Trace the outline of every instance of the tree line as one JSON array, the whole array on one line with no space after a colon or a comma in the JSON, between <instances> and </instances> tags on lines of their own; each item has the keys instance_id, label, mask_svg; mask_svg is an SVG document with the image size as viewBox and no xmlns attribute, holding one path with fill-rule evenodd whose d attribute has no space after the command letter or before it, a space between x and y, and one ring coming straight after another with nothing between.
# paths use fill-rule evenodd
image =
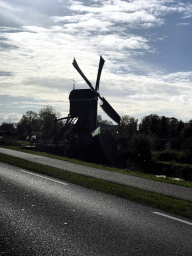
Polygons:
<instances>
[{"instance_id":1,"label":"tree line","mask_svg":"<svg viewBox=\"0 0 192 256\"><path fill-rule=\"evenodd\" d=\"M187 124L182 121L172 117L159 116L155 114L143 117L139 125L139 129L137 129L138 125L138 120L128 116L122 116L121 121L119 135L119 142L121 154L126 158L130 155L130 158L136 158L140 157L140 159L145 160L150 159L151 155L151 151L166 151L161 155L165 157L161 160L173 160L182 162L192 162L192 119Z\"/></svg>"},{"instance_id":2,"label":"tree line","mask_svg":"<svg viewBox=\"0 0 192 256\"><path fill-rule=\"evenodd\" d=\"M15 132L13 131L17 132L18 136L20 139L24 139L28 136L30 137L33 135L37 135L38 139L47 139L51 138L52 135L53 137L55 127L55 123L54 121L60 117L60 113L55 111L52 106L47 106L44 108L40 109L39 113L37 113L33 111L27 111L22 117L17 124L16 127L12 124L9 124L4 122L0 127L0 131ZM58 122L58 127L62 126L62 122Z\"/></svg>"},{"instance_id":3,"label":"tree line","mask_svg":"<svg viewBox=\"0 0 192 256\"><path fill-rule=\"evenodd\" d=\"M173 117L169 118L164 116L159 116L155 114L152 114L141 119L141 123L138 125L138 120L128 115L122 115L119 130L119 137L129 137L139 131L139 133L149 136L152 136L163 140L176 138L180 137L182 133L186 133L188 129L185 126L184 122ZM20 136L32 135L32 133L41 133L44 138L49 138L53 135L55 127L55 120L61 117L60 113L55 111L52 106L47 106L44 108L40 109L39 113L32 111L27 111L18 122L17 126L11 123L3 122L0 126L1 131L17 131ZM98 115L98 126L104 127L113 125L112 121L103 120L101 115ZM189 120L188 128L192 128L192 120ZM62 121L57 122L59 127L63 125Z\"/></svg>"},{"instance_id":4,"label":"tree line","mask_svg":"<svg viewBox=\"0 0 192 256\"><path fill-rule=\"evenodd\" d=\"M155 114L153 114L143 117L140 124L138 124L138 119L127 115L123 115L118 129L118 136L115 134L117 138L121 154L126 156L129 155L139 156L146 159L150 158L151 150L163 150L167 147L177 150L184 150L192 155L192 119L189 122L187 127L182 120L179 120L174 117L159 116ZM38 140L50 139L54 137L56 126L56 119L60 118L60 113L55 111L52 106L47 106L44 108L40 109L39 113L28 111L22 117L19 121L16 127L12 124L2 123L0 127L0 131L7 131L12 132L16 131L20 139L24 139L28 136L37 135ZM113 126L112 122L107 120L103 120L99 114L98 116L98 126L105 127ZM61 129L64 125L64 122L58 120L57 125L57 130Z\"/></svg>"}]
</instances>

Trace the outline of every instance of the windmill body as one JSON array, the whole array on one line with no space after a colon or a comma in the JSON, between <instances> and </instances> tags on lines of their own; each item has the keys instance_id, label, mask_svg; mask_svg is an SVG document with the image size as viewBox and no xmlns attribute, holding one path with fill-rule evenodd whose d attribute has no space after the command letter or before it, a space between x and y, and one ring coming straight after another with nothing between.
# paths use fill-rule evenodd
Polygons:
<instances>
[{"instance_id":1,"label":"windmill body","mask_svg":"<svg viewBox=\"0 0 192 256\"><path fill-rule=\"evenodd\" d=\"M78 119L76 126L77 126L79 131L86 133L90 133L89 134L95 130L97 126L97 104L98 100L96 96L95 98L95 93L90 89L77 89L79 90L73 89L75 90L72 90L69 96L70 104L70 116L73 117L77 117Z\"/></svg>"}]
</instances>

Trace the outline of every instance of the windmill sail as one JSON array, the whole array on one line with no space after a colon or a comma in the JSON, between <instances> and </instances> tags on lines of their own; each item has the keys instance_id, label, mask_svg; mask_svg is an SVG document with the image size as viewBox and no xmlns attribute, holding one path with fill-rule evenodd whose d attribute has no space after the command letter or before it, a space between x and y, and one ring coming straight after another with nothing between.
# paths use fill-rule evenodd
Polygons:
<instances>
[{"instance_id":1,"label":"windmill sail","mask_svg":"<svg viewBox=\"0 0 192 256\"><path fill-rule=\"evenodd\" d=\"M83 73L79 67L75 59L75 57L73 62L74 63L72 63L74 67L79 73L89 86L94 92L95 90L90 82Z\"/></svg>"},{"instance_id":2,"label":"windmill sail","mask_svg":"<svg viewBox=\"0 0 192 256\"><path fill-rule=\"evenodd\" d=\"M95 91L97 92L99 89L99 85L101 73L105 60L101 57L103 56L100 56L100 61L98 71L96 83Z\"/></svg>"},{"instance_id":3,"label":"windmill sail","mask_svg":"<svg viewBox=\"0 0 192 256\"><path fill-rule=\"evenodd\" d=\"M99 106L105 111L105 112L110 118L111 116L111 120L112 119L117 123L119 124L120 123L120 119L121 119L119 115L117 113L106 100L107 99L103 98L102 99L103 104Z\"/></svg>"}]
</instances>

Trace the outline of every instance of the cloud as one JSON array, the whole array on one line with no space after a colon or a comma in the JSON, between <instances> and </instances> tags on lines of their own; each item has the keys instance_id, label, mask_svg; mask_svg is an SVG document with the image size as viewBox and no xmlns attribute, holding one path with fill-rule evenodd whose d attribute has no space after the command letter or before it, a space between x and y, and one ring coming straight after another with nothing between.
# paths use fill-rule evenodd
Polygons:
<instances>
[{"instance_id":1,"label":"cloud","mask_svg":"<svg viewBox=\"0 0 192 256\"><path fill-rule=\"evenodd\" d=\"M191 24L189 23L177 23L176 26L189 26Z\"/></svg>"},{"instance_id":2,"label":"cloud","mask_svg":"<svg viewBox=\"0 0 192 256\"><path fill-rule=\"evenodd\" d=\"M91 14L98 18L98 20L107 21L111 23L127 24L128 28L147 28L156 26L160 26L164 24L164 18L167 14L174 13L183 13L185 17L189 17L191 13L191 5L189 4L178 3L175 1L162 1L150 0L148 1L138 0L130 2L130 1L115 0L113 1L92 1L97 4L92 6L88 6L82 2L73 1L69 9L74 12L78 13L78 18L76 19L72 16L73 17L68 16L66 21L73 22L79 22L81 18L84 19ZM79 14L82 13L82 15Z\"/></svg>"},{"instance_id":3,"label":"cloud","mask_svg":"<svg viewBox=\"0 0 192 256\"><path fill-rule=\"evenodd\" d=\"M22 116L22 115L15 112L13 112L8 114L6 113L0 113L0 124L4 123L2 122L9 123L17 123L19 119L20 120Z\"/></svg>"},{"instance_id":4,"label":"cloud","mask_svg":"<svg viewBox=\"0 0 192 256\"><path fill-rule=\"evenodd\" d=\"M8 2L0 1L0 6L2 9L11 11L18 12L22 11L22 9L20 8L14 7L14 6L7 3Z\"/></svg>"},{"instance_id":5,"label":"cloud","mask_svg":"<svg viewBox=\"0 0 192 256\"><path fill-rule=\"evenodd\" d=\"M17 27L22 24L21 19L22 18L19 18L22 13L22 9L17 7L14 6L16 5L10 4L5 3L7 2L1 1L0 2L0 23L2 26L13 27Z\"/></svg>"},{"instance_id":6,"label":"cloud","mask_svg":"<svg viewBox=\"0 0 192 256\"><path fill-rule=\"evenodd\" d=\"M187 19L192 17L192 4L190 3L186 3L186 5L184 5L184 10L183 11L184 13L183 18Z\"/></svg>"},{"instance_id":7,"label":"cloud","mask_svg":"<svg viewBox=\"0 0 192 256\"><path fill-rule=\"evenodd\" d=\"M49 18L49 14L54 12L56 6L55 1L48 0L46 1L36 1L38 0L30 1L26 1L18 0L17 3L13 0L10 0L8 5L6 1L0 1L0 23L2 26L9 27L20 27L26 25L39 25L48 26L51 24ZM51 9L50 1L53 4Z\"/></svg>"},{"instance_id":8,"label":"cloud","mask_svg":"<svg viewBox=\"0 0 192 256\"><path fill-rule=\"evenodd\" d=\"M106 48L111 48L120 50L127 49L132 49L130 50L137 49L148 49L150 48L148 44L147 43L147 39L140 36L130 35L125 36L127 37L119 37L121 36L110 34L112 35L102 36L104 37L100 36L98 39L99 42L100 40L100 46L104 46Z\"/></svg>"},{"instance_id":9,"label":"cloud","mask_svg":"<svg viewBox=\"0 0 192 256\"><path fill-rule=\"evenodd\" d=\"M0 76L12 76L13 75L12 72L1 71L0 69Z\"/></svg>"},{"instance_id":10,"label":"cloud","mask_svg":"<svg viewBox=\"0 0 192 256\"><path fill-rule=\"evenodd\" d=\"M12 44L11 44L4 42L0 42L0 51L8 50L17 49L18 47Z\"/></svg>"},{"instance_id":11,"label":"cloud","mask_svg":"<svg viewBox=\"0 0 192 256\"><path fill-rule=\"evenodd\" d=\"M174 86L177 84L179 84L183 86L190 85L190 84L192 81L192 71L188 72L181 72L171 73L167 75L163 76L165 82L168 82L174 84ZM191 89L191 86L190 87Z\"/></svg>"}]
</instances>

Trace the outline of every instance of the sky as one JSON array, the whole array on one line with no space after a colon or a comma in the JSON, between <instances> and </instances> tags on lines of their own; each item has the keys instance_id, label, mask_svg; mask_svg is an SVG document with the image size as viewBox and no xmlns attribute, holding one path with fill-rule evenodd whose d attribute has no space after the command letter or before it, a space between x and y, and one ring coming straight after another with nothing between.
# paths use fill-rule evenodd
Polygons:
<instances>
[{"instance_id":1,"label":"sky","mask_svg":"<svg viewBox=\"0 0 192 256\"><path fill-rule=\"evenodd\" d=\"M140 120L147 115L156 114L160 116L174 117L185 122L192 120L192 4L190 0L70 0L0 0L0 122L18 122L27 111L33 111L39 114L39 110L47 106L51 106L65 118L69 113L69 94L75 84L75 89L89 88L72 64L74 57L81 69L94 87L96 81L100 55L106 60L102 71L99 90L100 95L106 98L120 116L128 115ZM111 121L99 106L98 112L103 118Z\"/></svg>"}]
</instances>

